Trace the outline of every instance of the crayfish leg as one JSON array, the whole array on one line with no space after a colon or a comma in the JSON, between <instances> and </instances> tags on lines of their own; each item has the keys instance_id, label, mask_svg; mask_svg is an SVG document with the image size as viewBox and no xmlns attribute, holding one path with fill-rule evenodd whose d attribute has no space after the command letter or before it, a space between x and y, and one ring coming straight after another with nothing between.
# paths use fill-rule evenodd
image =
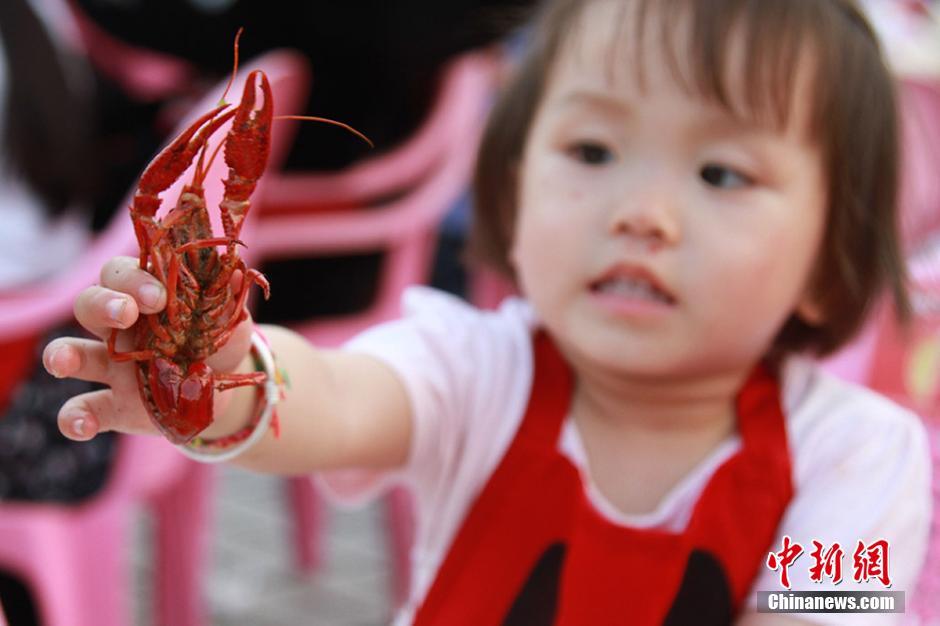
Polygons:
<instances>
[{"instance_id":1,"label":"crayfish leg","mask_svg":"<svg viewBox=\"0 0 940 626\"><path fill-rule=\"evenodd\" d=\"M263 372L250 372L252 373L234 374L222 374L216 373L214 376L216 384L216 390L221 391L244 386L263 386L267 380L267 374Z\"/></svg>"},{"instance_id":2,"label":"crayfish leg","mask_svg":"<svg viewBox=\"0 0 940 626\"><path fill-rule=\"evenodd\" d=\"M228 237L220 237L216 238L212 238L189 241L182 245L176 248L176 253L181 254L195 249L213 247L221 245L231 246L236 245L247 246L244 242L240 240Z\"/></svg>"},{"instance_id":3,"label":"crayfish leg","mask_svg":"<svg viewBox=\"0 0 940 626\"><path fill-rule=\"evenodd\" d=\"M248 318L247 312L242 308L237 308L236 311L228 321L225 327L211 336L211 342L216 350L225 345L232 335L239 324Z\"/></svg>"},{"instance_id":4,"label":"crayfish leg","mask_svg":"<svg viewBox=\"0 0 940 626\"><path fill-rule=\"evenodd\" d=\"M243 260L239 259L237 264L243 273L239 297L233 312L228 321L223 325L221 330L212 335L212 341L217 349L226 343L238 325L248 317L245 311L248 294L248 289L253 281L263 287L265 298L269 298L270 288L267 279L257 270L246 268Z\"/></svg>"},{"instance_id":5,"label":"crayfish leg","mask_svg":"<svg viewBox=\"0 0 940 626\"><path fill-rule=\"evenodd\" d=\"M172 342L173 338L164 326L159 323L158 316L150 314L152 315L146 315L146 320L151 331L160 339L165 342Z\"/></svg>"}]
</instances>

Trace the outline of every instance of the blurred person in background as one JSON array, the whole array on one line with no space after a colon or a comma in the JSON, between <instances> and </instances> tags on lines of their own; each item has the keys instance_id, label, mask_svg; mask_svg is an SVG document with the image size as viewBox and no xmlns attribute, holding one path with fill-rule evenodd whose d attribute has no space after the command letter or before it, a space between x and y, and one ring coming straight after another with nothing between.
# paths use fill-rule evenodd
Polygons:
<instances>
[{"instance_id":1,"label":"blurred person in background","mask_svg":"<svg viewBox=\"0 0 940 626\"><path fill-rule=\"evenodd\" d=\"M0 217L0 297L37 283L68 266L79 255L92 236L92 199L100 188L96 167L104 161L90 157L98 153L88 70L58 47L28 0L3 0L0 4ZM0 509L5 501L77 503L95 494L106 481L114 450L113 434L90 448L76 446L57 432L56 416L59 405L74 392L89 391L99 386L78 382L63 385L45 373L39 361L41 346L54 337L77 332L73 325L47 329L41 336L15 338L2 346L0 397ZM34 603L24 584L9 573L0 571L0 599L11 625L24 626L38 622Z\"/></svg>"}]
</instances>

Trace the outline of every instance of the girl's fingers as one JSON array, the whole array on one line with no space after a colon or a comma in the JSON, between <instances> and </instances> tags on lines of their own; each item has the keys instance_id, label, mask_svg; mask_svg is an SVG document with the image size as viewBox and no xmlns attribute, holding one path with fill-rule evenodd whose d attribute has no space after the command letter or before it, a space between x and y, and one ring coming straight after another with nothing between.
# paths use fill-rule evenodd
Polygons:
<instances>
[{"instance_id":1,"label":"girl's fingers","mask_svg":"<svg viewBox=\"0 0 940 626\"><path fill-rule=\"evenodd\" d=\"M253 324L250 317L238 325L227 342L206 361L215 371L226 372L233 371L242 361L248 353L250 349Z\"/></svg>"},{"instance_id":2,"label":"girl's fingers","mask_svg":"<svg viewBox=\"0 0 940 626\"><path fill-rule=\"evenodd\" d=\"M141 313L155 313L160 311L166 306L166 290L160 281L148 272L140 268L138 259L130 257L115 257L108 261L101 270L100 277L101 285L109 289L129 295L135 300Z\"/></svg>"},{"instance_id":3,"label":"girl's fingers","mask_svg":"<svg viewBox=\"0 0 940 626\"><path fill-rule=\"evenodd\" d=\"M52 375L58 378L70 377L86 381L111 384L113 372L112 368L118 364L110 359L106 345L97 341L74 338L61 338L48 343L43 352L42 361L46 370Z\"/></svg>"},{"instance_id":4,"label":"girl's fingers","mask_svg":"<svg viewBox=\"0 0 940 626\"><path fill-rule=\"evenodd\" d=\"M58 426L63 435L73 440L84 441L91 439L100 432L113 431L136 434L158 434L157 430L140 411L135 411L129 406L124 406L118 402L110 389L104 389L79 395L67 400L58 413Z\"/></svg>"},{"instance_id":5,"label":"girl's fingers","mask_svg":"<svg viewBox=\"0 0 940 626\"><path fill-rule=\"evenodd\" d=\"M82 291L77 298L74 307L74 314L77 321L86 329L102 339L108 339L112 329L126 329L135 323L141 313L135 299L126 294L100 286L92 286Z\"/></svg>"}]
</instances>

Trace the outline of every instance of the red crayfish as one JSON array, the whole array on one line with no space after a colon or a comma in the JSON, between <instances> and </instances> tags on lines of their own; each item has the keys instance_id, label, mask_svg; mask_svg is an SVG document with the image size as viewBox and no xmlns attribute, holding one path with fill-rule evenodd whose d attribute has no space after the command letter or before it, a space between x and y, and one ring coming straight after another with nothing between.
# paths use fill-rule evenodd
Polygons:
<instances>
[{"instance_id":1,"label":"red crayfish","mask_svg":"<svg viewBox=\"0 0 940 626\"><path fill-rule=\"evenodd\" d=\"M107 341L110 357L118 361L136 361L139 392L152 420L167 439L178 444L188 442L212 422L214 392L247 385L263 386L267 378L264 372L238 374L214 372L204 361L226 343L239 323L247 318L245 305L251 283L259 284L268 298L270 285L260 272L248 268L237 252L240 231L248 210L251 196L265 168L270 150L270 128L274 119L272 94L268 79L260 69L248 74L240 103L234 109L224 103L197 119L152 160L142 174L129 211L140 248L140 267L149 271L165 285L168 297L164 312L142 316L135 326L134 351L116 352L116 329ZM219 147L207 158L209 138L230 119L233 123L223 142L225 163L230 170L219 207L224 237L213 237L202 184ZM198 154L192 181L184 187L176 204L161 220L156 215L162 201L157 195L166 190L190 167ZM327 119L298 116L277 117L322 121L345 127L361 137L365 137L344 124ZM263 103L256 109L256 80L260 82ZM235 37L235 66L237 70L238 35ZM241 281L232 281L235 270L241 271ZM220 255L215 246L226 246Z\"/></svg>"}]
</instances>

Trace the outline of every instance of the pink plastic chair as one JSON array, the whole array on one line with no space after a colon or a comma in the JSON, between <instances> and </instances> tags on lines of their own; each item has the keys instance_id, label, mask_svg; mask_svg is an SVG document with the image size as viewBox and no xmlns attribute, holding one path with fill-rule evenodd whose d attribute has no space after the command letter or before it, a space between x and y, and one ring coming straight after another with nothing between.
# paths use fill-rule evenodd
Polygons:
<instances>
[{"instance_id":1,"label":"pink plastic chair","mask_svg":"<svg viewBox=\"0 0 940 626\"><path fill-rule=\"evenodd\" d=\"M131 593L127 560L129 544L128 528L134 506L144 501L156 513L156 585L154 601L158 624L193 626L204 623L200 581L206 554L213 475L210 466L193 463L178 453L169 443L159 438L121 436L112 475L99 495L79 506L0 503L0 566L19 574L35 592L42 621L53 626L122 626L130 623L127 603ZM108 258L121 254L136 255L137 247L130 219L122 212L72 267L44 283L0 297L0 343L35 333L71 317L72 303L81 289L97 281L100 268ZM256 67L266 70L276 97L275 114L296 113L309 81L305 60L290 52L272 52L243 67L233 87L232 98L237 100L247 72ZM207 203L211 215L221 196L221 181L228 173L223 160L217 158L206 180ZM274 125L270 167L279 167L292 127L290 123ZM182 127L217 104L223 90L221 85L199 103ZM184 177L162 196L175 199L188 177ZM251 245L251 230L255 217L251 214L241 237Z\"/></svg>"},{"instance_id":2,"label":"pink plastic chair","mask_svg":"<svg viewBox=\"0 0 940 626\"><path fill-rule=\"evenodd\" d=\"M378 292L373 304L366 310L343 317L313 320L293 327L319 346L337 346L368 327L398 317L400 296L407 286L426 282L438 224L467 186L483 120L493 87L495 64L484 54L468 54L455 61L447 70L431 115L411 140L392 152L369 160L336 174L283 173L269 179L263 199L262 219L258 227L258 244L265 259L373 251L386 251ZM288 478L287 489L293 512L297 567L304 573L312 572L319 562L321 505L310 477ZM387 498L387 514L395 572L393 595L397 603L406 598L410 576L409 554L412 529L411 507L407 496L398 489Z\"/></svg>"}]
</instances>

